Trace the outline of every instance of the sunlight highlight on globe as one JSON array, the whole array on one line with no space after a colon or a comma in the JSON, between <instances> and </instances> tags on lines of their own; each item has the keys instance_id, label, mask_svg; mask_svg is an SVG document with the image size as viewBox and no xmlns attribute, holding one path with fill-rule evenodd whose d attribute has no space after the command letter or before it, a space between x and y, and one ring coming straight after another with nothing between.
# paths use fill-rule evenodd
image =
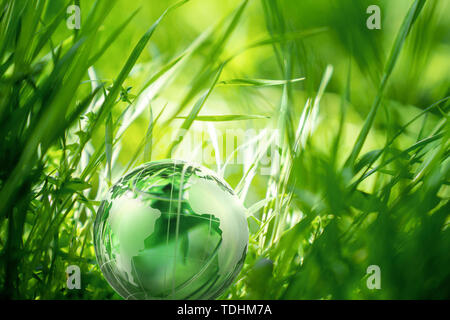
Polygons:
<instances>
[{"instance_id":1,"label":"sunlight highlight on globe","mask_svg":"<svg viewBox=\"0 0 450 320\"><path fill-rule=\"evenodd\" d=\"M107 281L124 299L215 299L231 284L243 265L248 245L248 230L245 209L231 188L224 180L208 169L181 161L165 160L147 163L125 176L110 189L107 199L103 201L98 211L94 227L94 244L98 263Z\"/></svg>"}]
</instances>

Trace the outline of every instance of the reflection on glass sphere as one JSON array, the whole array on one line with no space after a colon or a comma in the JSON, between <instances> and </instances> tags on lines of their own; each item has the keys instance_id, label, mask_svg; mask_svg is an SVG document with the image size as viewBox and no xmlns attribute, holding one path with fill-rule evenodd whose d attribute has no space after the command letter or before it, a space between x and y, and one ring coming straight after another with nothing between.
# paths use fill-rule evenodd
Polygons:
<instances>
[{"instance_id":1,"label":"reflection on glass sphere","mask_svg":"<svg viewBox=\"0 0 450 320\"><path fill-rule=\"evenodd\" d=\"M94 243L98 263L105 277L112 287L125 299L212 299L220 295L231 283L241 269L246 253L248 241L248 231L244 208L228 184L209 170L192 164L173 160L165 160L145 164L124 177L110 189L107 200L103 201L99 209L94 226Z\"/></svg>"}]
</instances>

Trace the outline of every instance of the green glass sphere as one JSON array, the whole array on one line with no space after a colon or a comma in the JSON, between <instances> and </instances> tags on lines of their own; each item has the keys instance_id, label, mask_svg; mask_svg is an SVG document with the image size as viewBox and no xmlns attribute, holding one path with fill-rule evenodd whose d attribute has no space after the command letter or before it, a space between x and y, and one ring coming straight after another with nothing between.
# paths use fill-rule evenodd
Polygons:
<instances>
[{"instance_id":1,"label":"green glass sphere","mask_svg":"<svg viewBox=\"0 0 450 320\"><path fill-rule=\"evenodd\" d=\"M217 297L230 285L241 269L245 258L248 242L248 230L245 214L245 209L229 185L208 169L181 161L166 160L147 163L125 176L109 190L108 199L103 201L98 211L94 226L94 244L98 263L105 277L112 287L125 299L212 299Z\"/></svg>"}]
</instances>

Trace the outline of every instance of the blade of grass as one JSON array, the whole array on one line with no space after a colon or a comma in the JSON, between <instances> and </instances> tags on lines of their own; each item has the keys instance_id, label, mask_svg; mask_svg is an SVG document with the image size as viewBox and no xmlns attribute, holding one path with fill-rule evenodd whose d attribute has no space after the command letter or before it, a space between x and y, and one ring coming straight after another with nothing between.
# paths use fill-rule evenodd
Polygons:
<instances>
[{"instance_id":1,"label":"blade of grass","mask_svg":"<svg viewBox=\"0 0 450 320\"><path fill-rule=\"evenodd\" d=\"M136 62L152 36L158 26L167 14L184 4L190 0L183 0L176 3L164 11L163 13L141 38L133 50L113 85L111 89L102 106L100 113L94 126L95 127L102 121L106 115L112 108L119 94L123 84L125 80L128 76Z\"/></svg>"},{"instance_id":2,"label":"blade of grass","mask_svg":"<svg viewBox=\"0 0 450 320\"><path fill-rule=\"evenodd\" d=\"M167 157L171 157L169 156L172 155L175 148L182 140L185 134L189 129L192 125L198 114L206 102L206 101L214 89L223 69L224 65L222 64L219 68L213 81L210 87L200 98L196 103L191 110L189 114L182 124L175 139L168 150Z\"/></svg>"},{"instance_id":3,"label":"blade of grass","mask_svg":"<svg viewBox=\"0 0 450 320\"><path fill-rule=\"evenodd\" d=\"M269 119L270 117L271 116L257 115L205 115L203 116L198 116L193 120L195 121L210 122L218 122L235 121L250 120L265 119ZM183 116L177 116L179 117L175 117L175 119L186 119L189 117Z\"/></svg>"},{"instance_id":4,"label":"blade of grass","mask_svg":"<svg viewBox=\"0 0 450 320\"><path fill-rule=\"evenodd\" d=\"M304 78L298 78L290 80L279 80L257 79L237 79L225 80L218 83L218 86L225 85L247 86L254 87L260 87L273 86L284 85L290 83L295 83L303 80L306 78L302 77Z\"/></svg>"},{"instance_id":5,"label":"blade of grass","mask_svg":"<svg viewBox=\"0 0 450 320\"><path fill-rule=\"evenodd\" d=\"M112 117L111 113L109 113L106 121L105 128L105 152L107 163L107 170L108 184L111 185L111 166L113 147L113 124Z\"/></svg>"},{"instance_id":6,"label":"blade of grass","mask_svg":"<svg viewBox=\"0 0 450 320\"><path fill-rule=\"evenodd\" d=\"M121 24L110 34L101 47L90 59L89 64L92 65L104 54L113 43L115 40L123 31L133 19L136 15L139 12L140 8L138 8Z\"/></svg>"},{"instance_id":7,"label":"blade of grass","mask_svg":"<svg viewBox=\"0 0 450 320\"><path fill-rule=\"evenodd\" d=\"M425 0L415 0L408 12L400 28L390 54L376 97L362 128L357 138L352 151L346 162L345 167L352 167L354 164L363 146L373 124L384 94L385 89L392 72L395 66L408 34L425 3Z\"/></svg>"}]
</instances>

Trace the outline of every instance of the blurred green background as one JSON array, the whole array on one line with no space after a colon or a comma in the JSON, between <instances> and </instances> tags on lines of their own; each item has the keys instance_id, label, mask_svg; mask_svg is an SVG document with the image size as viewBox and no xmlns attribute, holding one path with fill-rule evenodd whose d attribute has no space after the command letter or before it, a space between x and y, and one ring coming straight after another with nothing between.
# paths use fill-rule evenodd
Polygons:
<instances>
[{"instance_id":1,"label":"blurred green background","mask_svg":"<svg viewBox=\"0 0 450 320\"><path fill-rule=\"evenodd\" d=\"M3 298L30 299L119 299L102 276L96 264L91 232L95 211L107 188L128 170L146 161L170 157L198 162L221 173L249 208L250 245L244 268L222 299L446 299L450 298L449 161L448 101L450 78L450 2L445 0L424 1L268 0L191 0L169 12L161 21L135 61L127 62L137 43L163 12L177 1L149 0L96 2L88 0L15 1L1 0L0 100L1 142L0 208L0 290ZM65 8L74 2L81 7L81 30L67 29ZM82 287L79 291L66 289L66 266L80 265ZM366 8L374 3L381 8L381 30L368 30ZM232 148L227 147L226 130L255 130L256 140L240 138ZM369 289L367 269L371 264L381 267L381 289ZM224 167L225 161L239 146L243 161ZM280 133L276 149L265 150L273 132ZM200 144L190 145L191 134L204 137ZM83 106L83 102L100 83L105 84ZM56 124L72 115L76 116L62 129ZM180 128L189 130L181 141L176 140ZM103 54L91 64L88 58L98 52ZM59 63L68 76L57 77ZM41 40L42 50L30 55ZM29 39L22 35L30 27ZM267 167L269 173L262 174L261 167ZM127 25L121 25L135 11ZM75 46L84 35L87 40ZM278 152L282 160L275 161Z\"/></svg>"}]
</instances>

